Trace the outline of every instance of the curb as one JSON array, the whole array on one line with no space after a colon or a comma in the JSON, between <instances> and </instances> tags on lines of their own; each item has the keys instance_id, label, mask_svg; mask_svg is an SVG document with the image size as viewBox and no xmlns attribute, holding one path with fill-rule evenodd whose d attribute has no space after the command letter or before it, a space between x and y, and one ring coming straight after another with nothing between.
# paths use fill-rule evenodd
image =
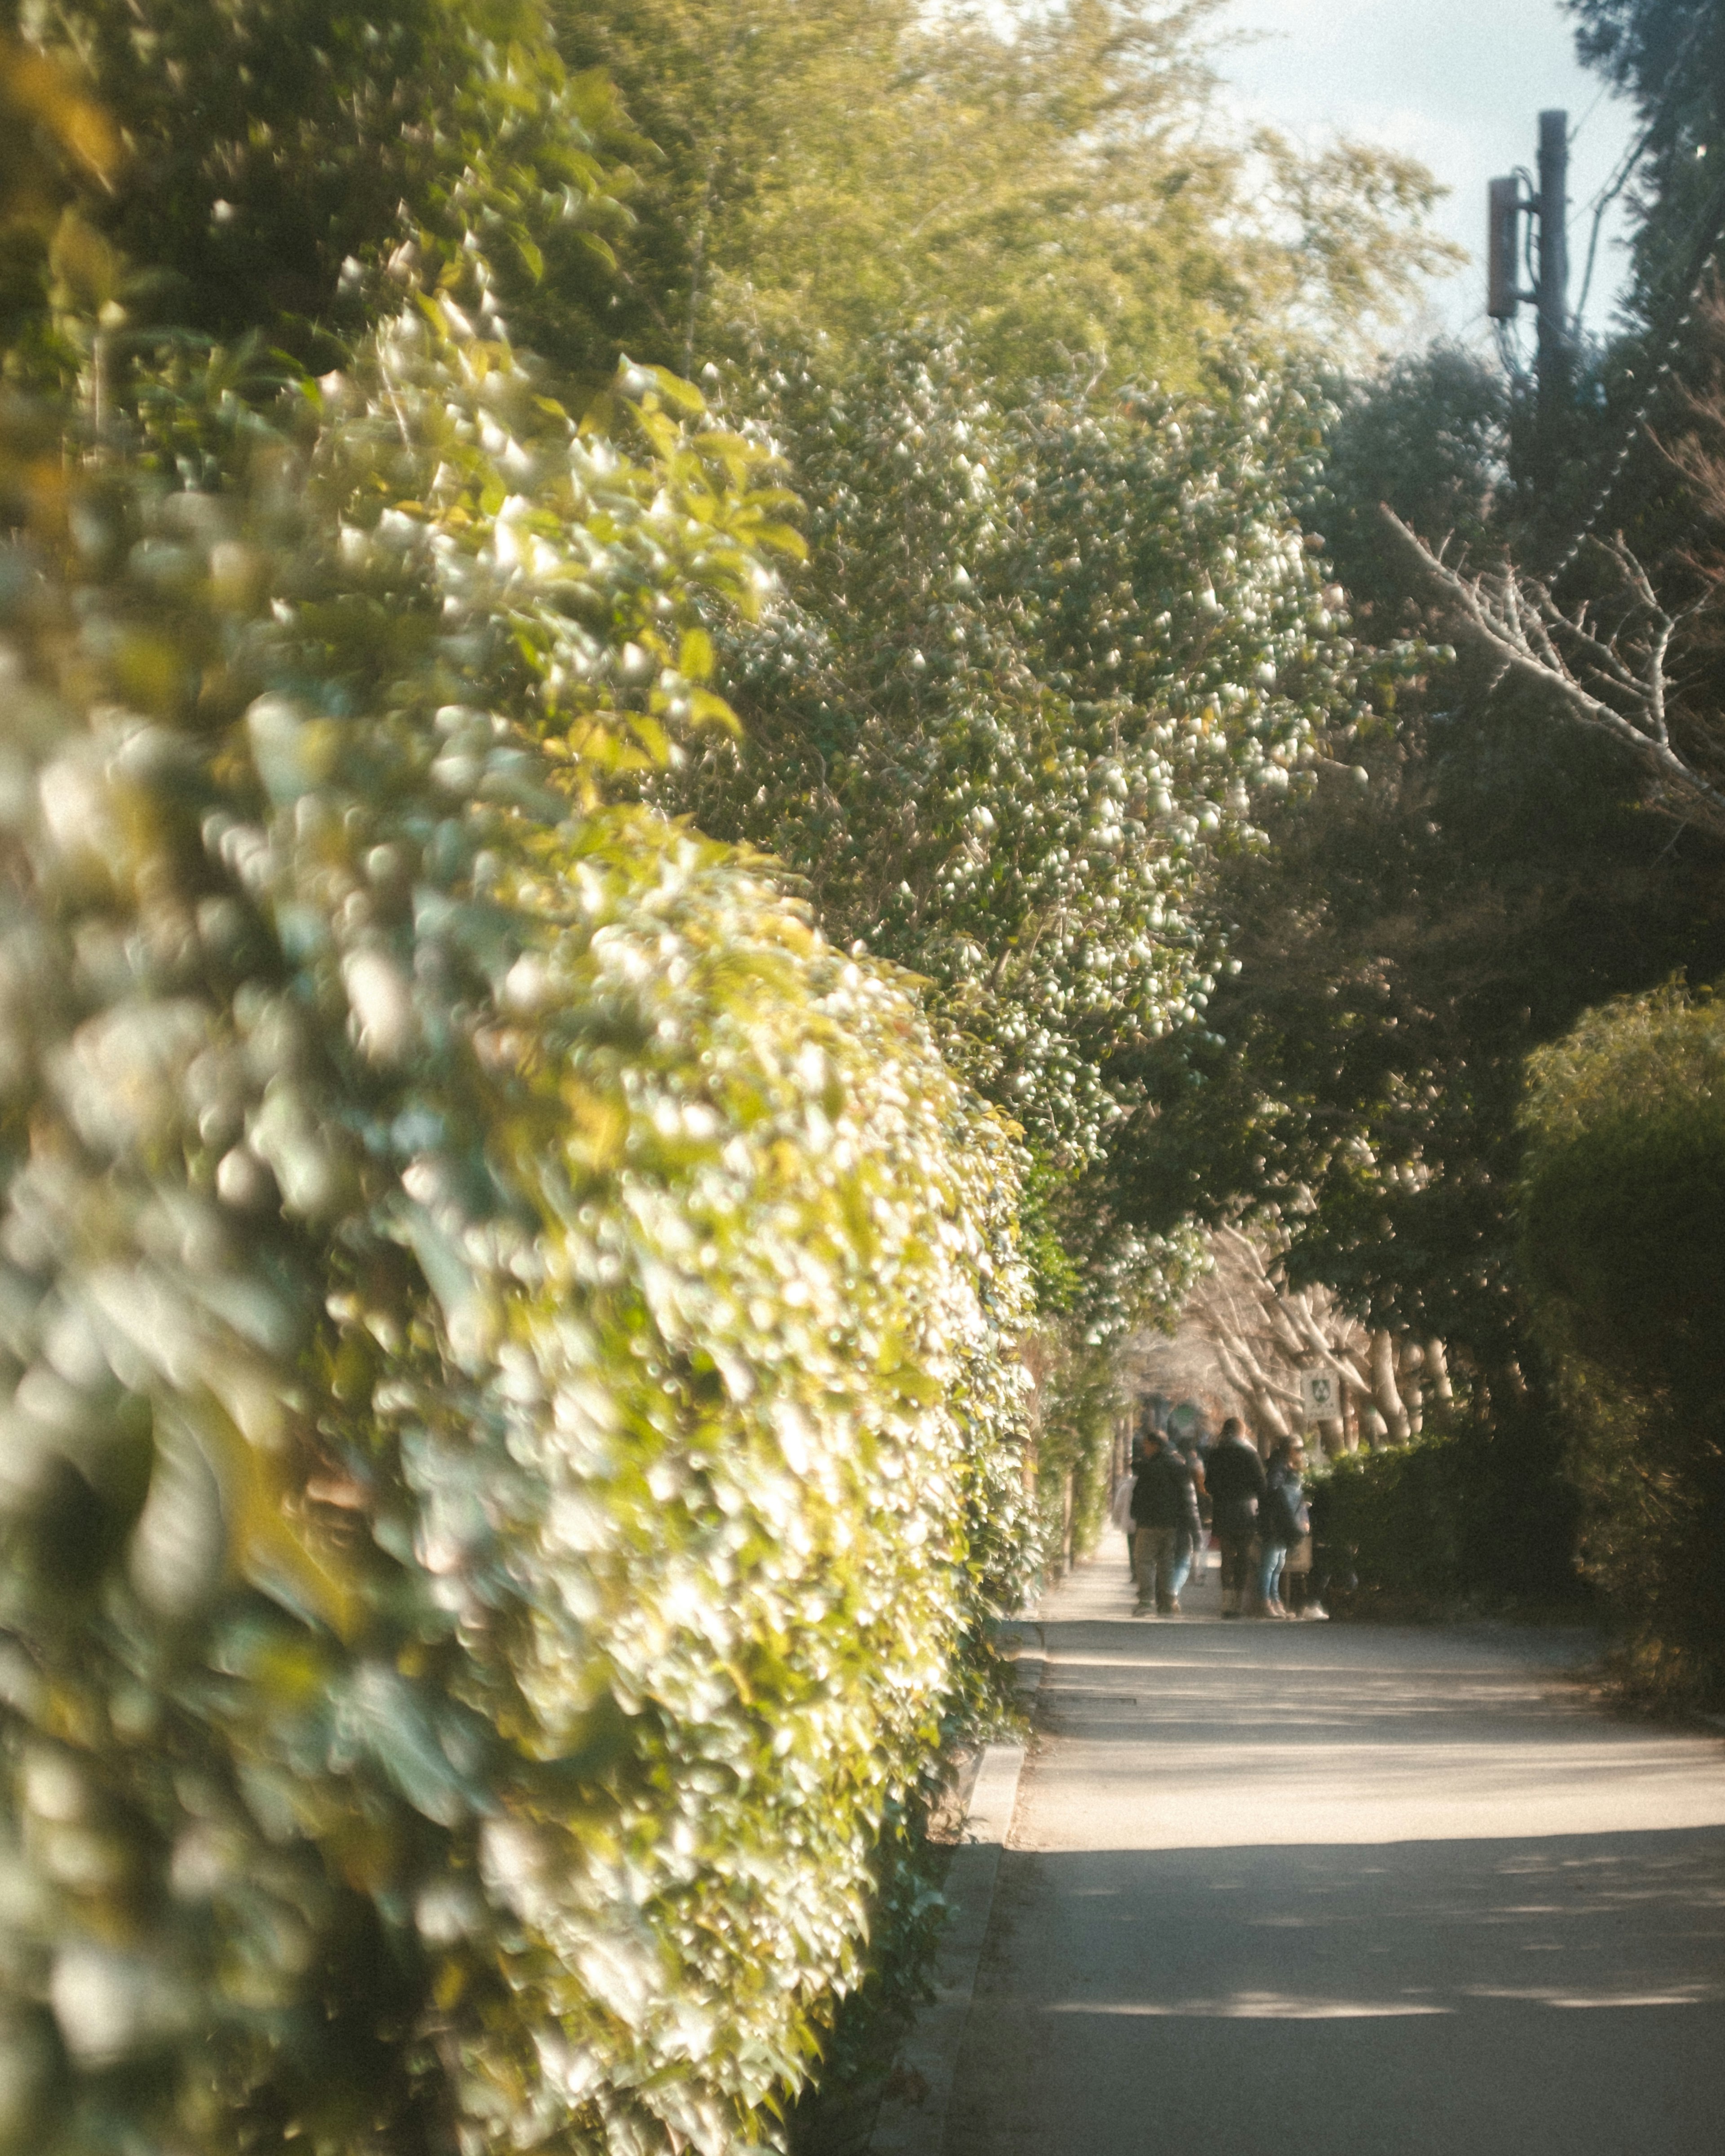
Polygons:
<instances>
[{"instance_id":1,"label":"curb","mask_svg":"<svg viewBox=\"0 0 1725 2156\"><path fill-rule=\"evenodd\" d=\"M865 2156L940 2156L956 2070L989 1923L1001 1856L1010 1831L1025 1753L1023 1744L991 1744L984 1748L972 1791L962 1840L952 1852L943 1890L952 1908L936 1961L933 2000L922 2010L896 2056ZM1046 1649L1040 1641L1034 1649L1024 1640L1019 1662L1020 1701L1027 1704L1039 1689L1046 1666Z\"/></svg>"}]
</instances>

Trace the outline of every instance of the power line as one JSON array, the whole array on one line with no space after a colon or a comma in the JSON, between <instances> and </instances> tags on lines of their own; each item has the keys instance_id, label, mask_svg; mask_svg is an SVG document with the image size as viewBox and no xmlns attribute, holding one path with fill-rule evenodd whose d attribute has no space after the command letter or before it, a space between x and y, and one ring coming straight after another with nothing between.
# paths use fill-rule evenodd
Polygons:
<instances>
[{"instance_id":1,"label":"power line","mask_svg":"<svg viewBox=\"0 0 1725 2156\"><path fill-rule=\"evenodd\" d=\"M1655 123L1651 123L1621 157L1609 180L1598 192L1590 206L1593 217L1583 281L1574 317L1578 331L1583 318L1591 284L1600 233L1605 212L1622 192L1652 138Z\"/></svg>"},{"instance_id":2,"label":"power line","mask_svg":"<svg viewBox=\"0 0 1725 2156\"><path fill-rule=\"evenodd\" d=\"M1679 285L1679 310L1665 331L1650 341L1647 356L1658 361L1644 386L1590 505L1550 574L1553 583L1569 567L1608 505L1660 388L1671 372L1676 348L1692 321L1703 285L1725 234L1725 183L1722 183L1695 228L1697 237L1686 275Z\"/></svg>"},{"instance_id":3,"label":"power line","mask_svg":"<svg viewBox=\"0 0 1725 2156\"><path fill-rule=\"evenodd\" d=\"M1568 138L1572 148L1605 97L1613 87L1609 81L1601 85L1590 105L1570 131Z\"/></svg>"},{"instance_id":4,"label":"power line","mask_svg":"<svg viewBox=\"0 0 1725 2156\"><path fill-rule=\"evenodd\" d=\"M1658 108L1615 169L1612 176L1588 206L1593 215L1585 272L1574 319L1579 331L1590 286L1604 213L1625 187L1637 163L1668 116L1675 100L1679 71L1699 38L1707 17L1700 11L1668 64L1660 87ZM1577 136L1611 85L1603 87L1574 133Z\"/></svg>"}]
</instances>

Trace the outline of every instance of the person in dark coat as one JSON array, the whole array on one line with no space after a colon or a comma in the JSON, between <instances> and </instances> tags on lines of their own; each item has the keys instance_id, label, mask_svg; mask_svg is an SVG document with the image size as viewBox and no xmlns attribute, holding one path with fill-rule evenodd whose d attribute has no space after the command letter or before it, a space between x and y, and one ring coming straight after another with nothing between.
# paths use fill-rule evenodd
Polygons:
<instances>
[{"instance_id":1,"label":"person in dark coat","mask_svg":"<svg viewBox=\"0 0 1725 2156\"><path fill-rule=\"evenodd\" d=\"M1135 1549L1137 1559L1137 1614L1179 1614L1178 1594L1189 1564L1192 1543L1199 1529L1197 1485L1194 1469L1172 1442L1158 1432L1149 1441L1135 1481L1132 1510L1136 1527Z\"/></svg>"},{"instance_id":2,"label":"person in dark coat","mask_svg":"<svg viewBox=\"0 0 1725 2156\"><path fill-rule=\"evenodd\" d=\"M1214 1530L1221 1553L1222 1615L1237 1619L1245 1613L1254 1583L1255 1547L1259 1533L1259 1513L1268 1491L1265 1471L1255 1446L1239 1418L1229 1417L1205 1466Z\"/></svg>"}]
</instances>

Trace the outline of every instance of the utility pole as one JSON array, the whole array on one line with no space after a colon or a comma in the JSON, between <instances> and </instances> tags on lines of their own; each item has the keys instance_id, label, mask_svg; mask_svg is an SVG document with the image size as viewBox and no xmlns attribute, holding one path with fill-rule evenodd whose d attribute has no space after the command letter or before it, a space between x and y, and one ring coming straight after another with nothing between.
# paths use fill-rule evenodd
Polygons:
<instances>
[{"instance_id":1,"label":"utility pole","mask_svg":"<svg viewBox=\"0 0 1725 2156\"><path fill-rule=\"evenodd\" d=\"M1566 110L1551 108L1539 113L1538 184L1532 190L1522 173L1491 180L1488 196L1488 316L1499 321L1513 322L1523 301L1537 310L1538 455L1541 464L1553 463L1559 454L1560 419L1570 400L1573 343L1568 307L1567 199L1568 136ZM1534 266L1533 290L1523 290L1520 283L1522 262L1530 251ZM1522 219L1538 222L1537 249L1525 247Z\"/></svg>"},{"instance_id":2,"label":"utility pole","mask_svg":"<svg viewBox=\"0 0 1725 2156\"><path fill-rule=\"evenodd\" d=\"M1488 182L1488 316L1501 321L1514 322L1523 302L1538 309L1540 378L1566 373L1571 346L1567 302L1568 265L1566 228L1568 161L1567 112L1553 108L1539 113L1538 188L1525 191L1526 173L1497 177ZM1538 234L1532 290L1519 285L1523 250L1522 219L1537 221Z\"/></svg>"},{"instance_id":3,"label":"utility pole","mask_svg":"<svg viewBox=\"0 0 1725 2156\"><path fill-rule=\"evenodd\" d=\"M1567 112L1548 109L1539 113L1538 275L1537 286L1539 394L1543 430L1548 431L1558 409L1568 402L1571 350L1568 305L1567 204L1568 146Z\"/></svg>"}]
</instances>

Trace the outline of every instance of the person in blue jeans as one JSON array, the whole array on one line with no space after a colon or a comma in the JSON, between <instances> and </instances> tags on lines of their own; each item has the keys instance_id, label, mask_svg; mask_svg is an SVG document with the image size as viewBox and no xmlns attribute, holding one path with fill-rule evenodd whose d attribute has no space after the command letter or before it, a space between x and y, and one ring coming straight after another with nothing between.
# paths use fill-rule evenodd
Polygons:
<instances>
[{"instance_id":1,"label":"person in blue jeans","mask_svg":"<svg viewBox=\"0 0 1725 2156\"><path fill-rule=\"evenodd\" d=\"M1302 1479L1307 1456L1299 1439L1288 1437L1277 1443L1266 1474L1266 1496L1260 1516L1261 1548L1259 1578L1259 1602L1263 1615L1277 1620L1288 1614L1280 1599L1281 1576L1290 1548L1309 1531L1310 1514Z\"/></svg>"}]
</instances>

